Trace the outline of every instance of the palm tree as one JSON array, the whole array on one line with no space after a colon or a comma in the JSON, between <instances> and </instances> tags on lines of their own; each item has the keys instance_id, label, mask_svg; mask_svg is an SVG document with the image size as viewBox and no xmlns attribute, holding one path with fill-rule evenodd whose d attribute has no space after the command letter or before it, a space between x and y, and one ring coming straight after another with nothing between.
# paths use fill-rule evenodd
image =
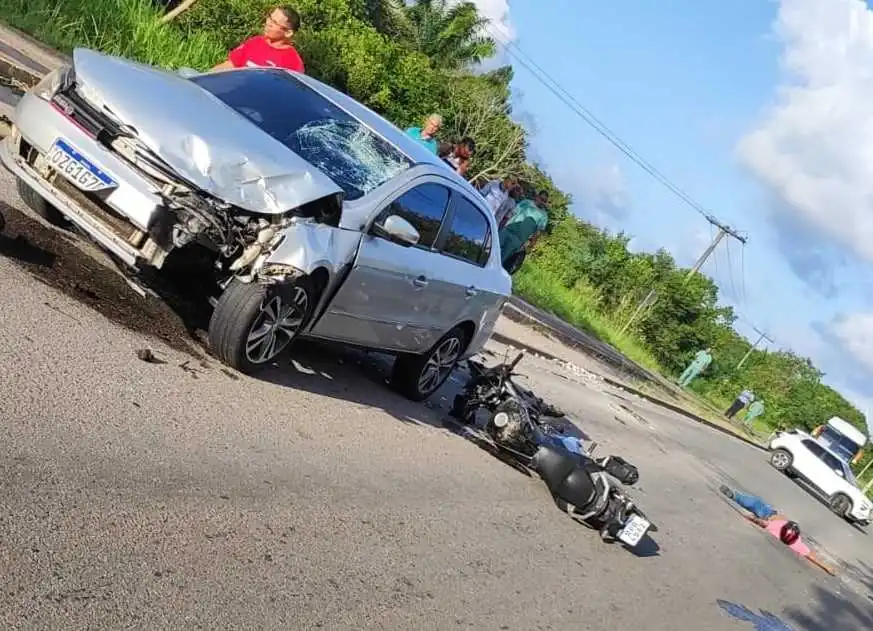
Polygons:
<instances>
[{"instance_id":1,"label":"palm tree","mask_svg":"<svg viewBox=\"0 0 873 631\"><path fill-rule=\"evenodd\" d=\"M363 8L366 19L376 30L391 37L398 37L407 40L411 38L412 31L411 24L406 13L406 0L364 0Z\"/></svg>"},{"instance_id":2,"label":"palm tree","mask_svg":"<svg viewBox=\"0 0 873 631\"><path fill-rule=\"evenodd\" d=\"M407 6L405 11L410 23L412 45L418 50L430 57L436 66L451 70L466 68L493 56L496 52L496 43L484 33L489 20L480 16L474 3L468 1L457 3L446 0L416 0Z\"/></svg>"}]
</instances>

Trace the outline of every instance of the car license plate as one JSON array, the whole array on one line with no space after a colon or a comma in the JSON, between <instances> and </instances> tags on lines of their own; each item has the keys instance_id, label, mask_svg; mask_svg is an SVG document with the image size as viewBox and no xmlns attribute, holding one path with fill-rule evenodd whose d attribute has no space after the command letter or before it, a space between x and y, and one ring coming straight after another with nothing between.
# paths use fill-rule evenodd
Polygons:
<instances>
[{"instance_id":1,"label":"car license plate","mask_svg":"<svg viewBox=\"0 0 873 631\"><path fill-rule=\"evenodd\" d=\"M645 534L651 525L648 521L637 515L632 515L623 528L618 534L618 538L629 546L636 546Z\"/></svg>"},{"instance_id":2,"label":"car license plate","mask_svg":"<svg viewBox=\"0 0 873 631\"><path fill-rule=\"evenodd\" d=\"M47 155L48 164L82 190L92 192L116 187L117 183L109 176L91 162L65 140L57 139L52 146Z\"/></svg>"}]
</instances>

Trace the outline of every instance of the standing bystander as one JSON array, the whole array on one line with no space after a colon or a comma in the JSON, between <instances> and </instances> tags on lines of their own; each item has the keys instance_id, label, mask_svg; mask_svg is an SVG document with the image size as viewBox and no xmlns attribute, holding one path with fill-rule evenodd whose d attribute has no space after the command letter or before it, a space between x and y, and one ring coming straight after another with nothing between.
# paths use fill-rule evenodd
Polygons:
<instances>
[{"instance_id":1,"label":"standing bystander","mask_svg":"<svg viewBox=\"0 0 873 631\"><path fill-rule=\"evenodd\" d=\"M423 127L411 127L406 130L406 134L426 147L436 155L438 152L439 144L436 135L441 129L443 124L443 120L441 115L434 113L427 117Z\"/></svg>"},{"instance_id":2,"label":"standing bystander","mask_svg":"<svg viewBox=\"0 0 873 631\"><path fill-rule=\"evenodd\" d=\"M247 39L229 53L227 60L215 66L213 70L239 68L247 66L262 67L275 67L303 73L304 63L292 42L295 33L299 31L301 22L298 12L289 7L275 7L267 16L262 34Z\"/></svg>"}]
</instances>

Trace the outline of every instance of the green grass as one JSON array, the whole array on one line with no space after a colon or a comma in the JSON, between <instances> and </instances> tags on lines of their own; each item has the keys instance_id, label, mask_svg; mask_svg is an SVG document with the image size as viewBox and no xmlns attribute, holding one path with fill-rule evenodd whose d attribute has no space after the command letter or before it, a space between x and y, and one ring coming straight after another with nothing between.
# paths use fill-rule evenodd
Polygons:
<instances>
[{"instance_id":1,"label":"green grass","mask_svg":"<svg viewBox=\"0 0 873 631\"><path fill-rule=\"evenodd\" d=\"M532 304L553 314L572 325L613 346L634 362L660 374L666 373L651 353L640 344L632 335L620 333L620 326L599 312L596 306L599 298L595 289L582 282L572 289L566 288L547 273L538 268L534 262L528 260L513 278L513 292Z\"/></svg>"},{"instance_id":2,"label":"green grass","mask_svg":"<svg viewBox=\"0 0 873 631\"><path fill-rule=\"evenodd\" d=\"M171 69L187 66L197 69L206 69L223 60L227 52L209 35L202 33L184 33L170 26L160 24L158 20L162 13L151 0L0 0L0 17L4 22L33 36L49 46L68 53L75 47L93 48L104 52Z\"/></svg>"}]
</instances>

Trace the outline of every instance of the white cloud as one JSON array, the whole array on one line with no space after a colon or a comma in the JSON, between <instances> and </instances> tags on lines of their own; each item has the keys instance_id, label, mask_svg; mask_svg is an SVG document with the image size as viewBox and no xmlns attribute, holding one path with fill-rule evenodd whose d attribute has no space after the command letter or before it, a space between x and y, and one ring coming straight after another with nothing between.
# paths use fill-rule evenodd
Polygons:
<instances>
[{"instance_id":1,"label":"white cloud","mask_svg":"<svg viewBox=\"0 0 873 631\"><path fill-rule=\"evenodd\" d=\"M584 172L576 177L574 183L571 188L577 193L580 206L580 214L601 225L609 224L611 220L623 220L627 218L632 208L632 201L624 181L624 177L619 166L615 164L609 164Z\"/></svg>"},{"instance_id":2,"label":"white cloud","mask_svg":"<svg viewBox=\"0 0 873 631\"><path fill-rule=\"evenodd\" d=\"M844 349L848 353L858 362L869 369L873 370L873 313L856 313L845 315L838 318L832 323L830 332Z\"/></svg>"},{"instance_id":3,"label":"white cloud","mask_svg":"<svg viewBox=\"0 0 873 631\"><path fill-rule=\"evenodd\" d=\"M489 26L495 36L503 40L507 40L511 41L515 40L517 34L510 19L510 8L508 0L473 0L479 11L480 15L490 20L491 24Z\"/></svg>"},{"instance_id":4,"label":"white cloud","mask_svg":"<svg viewBox=\"0 0 873 631\"><path fill-rule=\"evenodd\" d=\"M781 0L775 31L785 45L782 59L783 79L776 102L756 128L740 140L737 149L741 160L777 198L776 211L800 218L815 231L868 260L873 260L873 14L863 0Z\"/></svg>"}]
</instances>

